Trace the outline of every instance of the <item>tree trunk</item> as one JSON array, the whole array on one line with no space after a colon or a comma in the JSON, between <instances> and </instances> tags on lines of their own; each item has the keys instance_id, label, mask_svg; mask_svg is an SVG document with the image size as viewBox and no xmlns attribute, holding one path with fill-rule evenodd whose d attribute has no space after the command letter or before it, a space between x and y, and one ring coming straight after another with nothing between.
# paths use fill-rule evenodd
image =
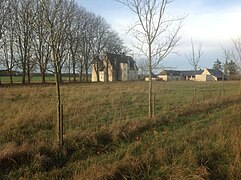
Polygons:
<instances>
[{"instance_id":1,"label":"tree trunk","mask_svg":"<svg viewBox=\"0 0 241 180\"><path fill-rule=\"evenodd\" d=\"M239 91L239 95L241 95L241 78L240 76L240 80Z\"/></svg>"},{"instance_id":2,"label":"tree trunk","mask_svg":"<svg viewBox=\"0 0 241 180\"><path fill-rule=\"evenodd\" d=\"M106 67L107 65L106 70L106 81L109 82L109 65L107 61L107 64Z\"/></svg>"},{"instance_id":3,"label":"tree trunk","mask_svg":"<svg viewBox=\"0 0 241 180\"><path fill-rule=\"evenodd\" d=\"M26 82L26 65L24 63L23 65L22 78L22 84L25 84Z\"/></svg>"},{"instance_id":4,"label":"tree trunk","mask_svg":"<svg viewBox=\"0 0 241 180\"><path fill-rule=\"evenodd\" d=\"M60 70L58 65L58 61L57 59L55 50L54 45L51 46L53 47L52 54L53 58L52 58L54 62L55 79L56 93L57 109L57 123L56 132L57 138L57 142L60 148L61 147L63 146L63 137L61 133L62 133L61 110L61 102L60 85Z\"/></svg>"},{"instance_id":5,"label":"tree trunk","mask_svg":"<svg viewBox=\"0 0 241 180\"><path fill-rule=\"evenodd\" d=\"M152 96L153 92L152 94L152 68L151 61L152 63L151 54L151 44L149 44L149 57L148 61L149 75L149 117L152 118L153 112Z\"/></svg>"},{"instance_id":6,"label":"tree trunk","mask_svg":"<svg viewBox=\"0 0 241 180\"><path fill-rule=\"evenodd\" d=\"M45 72L42 68L41 73L41 83L44 84L46 83L45 76Z\"/></svg>"},{"instance_id":7,"label":"tree trunk","mask_svg":"<svg viewBox=\"0 0 241 180\"><path fill-rule=\"evenodd\" d=\"M8 69L9 78L10 82L10 84L13 84L12 74L10 69Z\"/></svg>"},{"instance_id":8,"label":"tree trunk","mask_svg":"<svg viewBox=\"0 0 241 180\"><path fill-rule=\"evenodd\" d=\"M85 71L85 75L86 77L85 78L87 83L89 81L88 74L88 69L86 67Z\"/></svg>"},{"instance_id":9,"label":"tree trunk","mask_svg":"<svg viewBox=\"0 0 241 180\"><path fill-rule=\"evenodd\" d=\"M196 100L196 73L197 69L195 66L194 71L194 85L193 89L194 87L193 92L193 102L197 101Z\"/></svg>"},{"instance_id":10,"label":"tree trunk","mask_svg":"<svg viewBox=\"0 0 241 180\"><path fill-rule=\"evenodd\" d=\"M61 127L62 129L61 124L61 100L60 89L59 74L56 66L55 69L55 77L56 87L56 91L57 107L57 139L58 145L62 147L63 143L63 138L61 132Z\"/></svg>"},{"instance_id":11,"label":"tree trunk","mask_svg":"<svg viewBox=\"0 0 241 180\"><path fill-rule=\"evenodd\" d=\"M73 82L76 83L76 74L75 70L76 66L75 68L76 64L75 66L75 60L73 58Z\"/></svg>"},{"instance_id":12,"label":"tree trunk","mask_svg":"<svg viewBox=\"0 0 241 180\"><path fill-rule=\"evenodd\" d=\"M152 116L155 117L155 108L156 98L155 100L156 96L155 98L155 93L153 93L153 105L152 103L153 107L153 111Z\"/></svg>"},{"instance_id":13,"label":"tree trunk","mask_svg":"<svg viewBox=\"0 0 241 180\"><path fill-rule=\"evenodd\" d=\"M81 82L82 76L82 72L80 70L79 75L79 82Z\"/></svg>"},{"instance_id":14,"label":"tree trunk","mask_svg":"<svg viewBox=\"0 0 241 180\"><path fill-rule=\"evenodd\" d=\"M97 82L100 82L99 71L95 74L97 74Z\"/></svg>"},{"instance_id":15,"label":"tree trunk","mask_svg":"<svg viewBox=\"0 0 241 180\"><path fill-rule=\"evenodd\" d=\"M222 90L221 95L223 99L224 97L224 93L225 95L224 88L224 73L223 71L222 78Z\"/></svg>"},{"instance_id":16,"label":"tree trunk","mask_svg":"<svg viewBox=\"0 0 241 180\"><path fill-rule=\"evenodd\" d=\"M196 82L195 81L196 81L194 77L194 83L193 97L193 102L197 101L196 100Z\"/></svg>"},{"instance_id":17,"label":"tree trunk","mask_svg":"<svg viewBox=\"0 0 241 180\"><path fill-rule=\"evenodd\" d=\"M79 82L82 82L83 72L83 67L81 65L79 75Z\"/></svg>"},{"instance_id":18,"label":"tree trunk","mask_svg":"<svg viewBox=\"0 0 241 180\"><path fill-rule=\"evenodd\" d=\"M28 77L27 83L30 84L31 82L31 75L30 64L28 62L27 67L27 79Z\"/></svg>"},{"instance_id":19,"label":"tree trunk","mask_svg":"<svg viewBox=\"0 0 241 180\"><path fill-rule=\"evenodd\" d=\"M58 70L59 75L58 73L59 81L59 83L62 83L63 82L62 77L62 71L60 67Z\"/></svg>"},{"instance_id":20,"label":"tree trunk","mask_svg":"<svg viewBox=\"0 0 241 180\"><path fill-rule=\"evenodd\" d=\"M71 81L71 75L70 68L69 66L68 75L68 80L70 84Z\"/></svg>"},{"instance_id":21,"label":"tree trunk","mask_svg":"<svg viewBox=\"0 0 241 180\"><path fill-rule=\"evenodd\" d=\"M97 61L94 65L94 69L96 74L97 80L98 83L100 81L99 74L99 64L98 59Z\"/></svg>"}]
</instances>

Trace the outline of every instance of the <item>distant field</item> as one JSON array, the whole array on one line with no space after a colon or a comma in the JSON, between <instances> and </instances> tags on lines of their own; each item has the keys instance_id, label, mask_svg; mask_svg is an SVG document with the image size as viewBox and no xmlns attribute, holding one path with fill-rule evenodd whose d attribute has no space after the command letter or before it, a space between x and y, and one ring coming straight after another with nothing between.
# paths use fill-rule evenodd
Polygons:
<instances>
[{"instance_id":1,"label":"distant field","mask_svg":"<svg viewBox=\"0 0 241 180\"><path fill-rule=\"evenodd\" d=\"M56 111L55 90L54 85L12 86L0 87L0 133L0 179L41 179L45 178L54 179L64 179L68 178L83 179L241 179L241 139L241 99L239 95L239 82L224 82L224 95L222 95L222 82L197 83L197 97L195 103L192 96L193 82L153 82L156 99L155 112L156 117L152 119L147 118L148 112L148 82L87 83L83 84L67 84L61 86L62 102L64 106L64 149L59 151L55 144Z\"/></svg>"},{"instance_id":2,"label":"distant field","mask_svg":"<svg viewBox=\"0 0 241 180\"><path fill-rule=\"evenodd\" d=\"M1 83L6 84L8 84L10 82L10 78L7 76L0 76L1 82ZM34 76L31 78L31 82L33 83L36 83L41 82L41 76ZM21 83L22 79L22 77L20 76L13 76L13 83ZM53 76L46 76L46 80L47 84L49 81L50 83L55 81L55 77ZM69 77L67 77L66 75L62 77L62 80L65 81L69 81ZM76 77L76 81L79 81L79 77ZM71 81L73 81L73 77L71 77ZM27 82L27 77L26 80Z\"/></svg>"},{"instance_id":3,"label":"distant field","mask_svg":"<svg viewBox=\"0 0 241 180\"><path fill-rule=\"evenodd\" d=\"M40 75L35 75L31 77L31 83L40 83L41 81L42 80ZM5 84L9 84L10 82L10 78L7 76L0 76L1 83ZM55 81L55 79L54 75L46 75L45 80L47 83L51 83ZM18 84L22 82L22 76L13 76L12 79L13 77L13 82L14 84ZM69 77L68 74L63 74L62 76L62 80L65 82L68 82L69 81ZM74 76L72 75L71 74L70 80L72 81L74 80ZM79 76L77 75L75 79L77 80L75 81L79 81ZM83 81L85 81L85 75L83 75L82 80ZM26 76L26 80L27 82L27 78ZM91 79L90 76L89 79Z\"/></svg>"},{"instance_id":4,"label":"distant field","mask_svg":"<svg viewBox=\"0 0 241 180\"><path fill-rule=\"evenodd\" d=\"M1 82L2 83L9 83L10 81L9 77L7 76L0 76ZM14 83L18 83L21 82L21 77L19 76L13 76L13 81Z\"/></svg>"}]
</instances>

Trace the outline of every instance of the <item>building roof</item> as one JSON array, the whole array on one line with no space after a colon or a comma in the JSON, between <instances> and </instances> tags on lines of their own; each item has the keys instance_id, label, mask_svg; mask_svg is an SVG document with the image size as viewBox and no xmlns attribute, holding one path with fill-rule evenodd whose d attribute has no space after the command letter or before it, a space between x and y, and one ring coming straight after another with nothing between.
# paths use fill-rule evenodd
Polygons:
<instances>
[{"instance_id":1,"label":"building roof","mask_svg":"<svg viewBox=\"0 0 241 180\"><path fill-rule=\"evenodd\" d=\"M157 77L152 71L151 76L153 78L157 78ZM150 75L146 76L149 77L149 76Z\"/></svg>"},{"instance_id":2,"label":"building roof","mask_svg":"<svg viewBox=\"0 0 241 180\"><path fill-rule=\"evenodd\" d=\"M138 69L136 63L131 56L127 56L123 54L115 54L111 53L107 53L105 54L108 59L113 67L114 67L118 64L123 63L125 63L130 65L130 69L132 70L136 70Z\"/></svg>"},{"instance_id":3,"label":"building roof","mask_svg":"<svg viewBox=\"0 0 241 180\"><path fill-rule=\"evenodd\" d=\"M170 70L164 70L158 75L163 75L176 76L180 76L180 71Z\"/></svg>"},{"instance_id":4,"label":"building roof","mask_svg":"<svg viewBox=\"0 0 241 180\"><path fill-rule=\"evenodd\" d=\"M191 70L193 71L184 71L180 70L182 71L172 70L163 70L159 75L177 76L183 76L181 77L188 76L195 76L195 71ZM223 73L221 73L223 72L219 70L209 69L206 68L209 73L214 76L218 78L222 78ZM203 72L203 70L197 70L196 73L196 75L201 75Z\"/></svg>"},{"instance_id":5,"label":"building roof","mask_svg":"<svg viewBox=\"0 0 241 180\"><path fill-rule=\"evenodd\" d=\"M157 74L156 76L152 71L151 76L151 78L157 78ZM147 74L143 76L146 78L149 78L149 74Z\"/></svg>"},{"instance_id":6,"label":"building roof","mask_svg":"<svg viewBox=\"0 0 241 180\"><path fill-rule=\"evenodd\" d=\"M221 70L208 69L206 68L209 72L210 74L218 78L222 78L223 74Z\"/></svg>"},{"instance_id":7,"label":"building roof","mask_svg":"<svg viewBox=\"0 0 241 180\"><path fill-rule=\"evenodd\" d=\"M92 63L93 64L97 65L99 69L99 71L103 71L104 70L104 66L103 61L98 57L100 56L95 56Z\"/></svg>"},{"instance_id":8,"label":"building roof","mask_svg":"<svg viewBox=\"0 0 241 180\"><path fill-rule=\"evenodd\" d=\"M201 75L203 72L203 70L197 70L196 72L193 70L189 70L191 71L180 71L181 76L190 76Z\"/></svg>"},{"instance_id":9,"label":"building roof","mask_svg":"<svg viewBox=\"0 0 241 180\"><path fill-rule=\"evenodd\" d=\"M195 71L184 71L170 70L164 70L158 75L162 75L175 76L193 76L195 75ZM202 74L203 70L197 70L196 73L196 75Z\"/></svg>"}]
</instances>

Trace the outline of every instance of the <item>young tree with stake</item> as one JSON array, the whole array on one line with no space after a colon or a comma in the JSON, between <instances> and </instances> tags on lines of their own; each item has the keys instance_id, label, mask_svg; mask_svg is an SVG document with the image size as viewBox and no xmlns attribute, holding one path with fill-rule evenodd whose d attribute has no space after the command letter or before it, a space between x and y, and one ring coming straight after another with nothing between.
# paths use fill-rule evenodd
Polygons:
<instances>
[{"instance_id":1,"label":"young tree with stake","mask_svg":"<svg viewBox=\"0 0 241 180\"><path fill-rule=\"evenodd\" d=\"M41 4L44 13L43 22L46 28L49 32L49 36L48 43L51 49L51 59L53 66L55 77L56 89L57 111L57 139L59 146L63 146L63 119L62 121L63 113L63 109L61 103L60 82L61 78L61 64L63 63L62 56L62 55L66 49L62 48L66 42L67 31L69 26L68 19L73 15L74 11L74 6L75 8L73 1L65 0L40 0Z\"/></svg>"},{"instance_id":2,"label":"young tree with stake","mask_svg":"<svg viewBox=\"0 0 241 180\"><path fill-rule=\"evenodd\" d=\"M199 62L200 62L201 57L203 53L202 46L201 42L196 50L192 38L191 41L191 51L189 55L185 55L187 60L188 60L191 66L193 67L194 71L194 82L193 97L193 101L195 101L196 97L196 74Z\"/></svg>"},{"instance_id":3,"label":"young tree with stake","mask_svg":"<svg viewBox=\"0 0 241 180\"><path fill-rule=\"evenodd\" d=\"M138 20L130 29L130 32L132 32L134 37L138 42L135 47L143 54L148 61L149 85L149 117L152 117L154 113L153 104L152 97L153 99L152 80L152 69L157 67L163 59L167 57L172 51L175 46L176 46L180 39L179 33L181 28L182 22L186 17L176 18L170 18L167 14L167 9L170 4L173 3L173 0L116 0L129 8L136 16Z\"/></svg>"}]
</instances>

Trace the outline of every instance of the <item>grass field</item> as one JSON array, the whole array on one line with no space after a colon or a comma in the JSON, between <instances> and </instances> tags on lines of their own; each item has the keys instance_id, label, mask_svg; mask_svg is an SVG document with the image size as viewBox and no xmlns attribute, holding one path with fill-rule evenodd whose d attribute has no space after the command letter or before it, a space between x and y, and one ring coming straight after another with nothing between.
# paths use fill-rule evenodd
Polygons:
<instances>
[{"instance_id":1,"label":"grass field","mask_svg":"<svg viewBox=\"0 0 241 180\"><path fill-rule=\"evenodd\" d=\"M17 84L22 82L22 77L20 76L13 76L13 83L17 83ZM1 76L0 78L2 83L5 84L9 83L10 81L8 76ZM35 76L37 77L32 77L31 82L41 82L41 77L39 76ZM46 76L46 82L53 82L55 81L54 76ZM64 80L67 80L67 78L64 78Z\"/></svg>"},{"instance_id":2,"label":"grass field","mask_svg":"<svg viewBox=\"0 0 241 180\"><path fill-rule=\"evenodd\" d=\"M202 83L197 83L197 97L195 103L192 96L193 86L192 82L153 82L154 90L156 98L155 117L151 119L147 118L148 112L148 82L119 82L117 83L101 83L67 84L61 86L62 102L64 106L64 148L59 150L55 143L56 112L55 89L54 85L6 86L0 88L1 103L0 108L0 179L16 179L20 178L29 179L155 179L241 179L241 110L241 99L239 95L239 82L225 82L225 92L222 97L222 82Z\"/></svg>"},{"instance_id":3,"label":"grass field","mask_svg":"<svg viewBox=\"0 0 241 180\"><path fill-rule=\"evenodd\" d=\"M0 76L1 83L4 84L9 84L10 82L10 78L7 76ZM38 83L42 81L41 76L32 76L31 79L31 83ZM49 83L53 83L55 82L55 78L52 74L52 77L51 75L47 75L45 78L46 82ZM18 84L22 82L22 77L20 76L13 76L12 79L13 77L13 82L14 84ZM69 78L67 74L63 75L62 79L63 81L68 82L69 80ZM74 80L73 76L70 78L72 82ZM76 77L76 81L79 81L79 77ZM84 77L82 77L83 79L81 80L85 81ZM27 82L27 78L26 76L26 80Z\"/></svg>"}]
</instances>

